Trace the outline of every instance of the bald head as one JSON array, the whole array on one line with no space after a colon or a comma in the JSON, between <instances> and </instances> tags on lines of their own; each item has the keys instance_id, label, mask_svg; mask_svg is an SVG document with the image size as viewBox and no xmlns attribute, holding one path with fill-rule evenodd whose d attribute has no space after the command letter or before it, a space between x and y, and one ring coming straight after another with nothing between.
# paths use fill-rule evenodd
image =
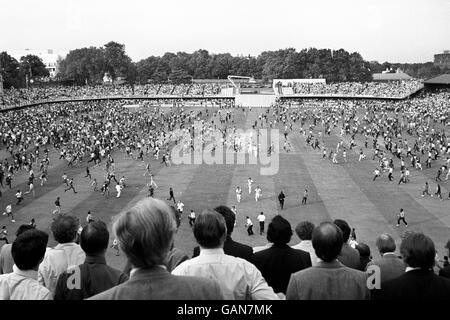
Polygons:
<instances>
[{"instance_id":1,"label":"bald head","mask_svg":"<svg viewBox=\"0 0 450 320\"><path fill-rule=\"evenodd\" d=\"M324 222L314 229L312 236L312 244L315 250L317 256L322 260L326 262L332 262L337 258L341 251L343 244L343 235L341 229L333 223L328 222Z\"/></svg>"},{"instance_id":2,"label":"bald head","mask_svg":"<svg viewBox=\"0 0 450 320\"><path fill-rule=\"evenodd\" d=\"M391 235L387 234L382 234L377 238L376 243L376 245L381 255L382 254L395 252L396 248L396 246L395 241Z\"/></svg>"}]
</instances>

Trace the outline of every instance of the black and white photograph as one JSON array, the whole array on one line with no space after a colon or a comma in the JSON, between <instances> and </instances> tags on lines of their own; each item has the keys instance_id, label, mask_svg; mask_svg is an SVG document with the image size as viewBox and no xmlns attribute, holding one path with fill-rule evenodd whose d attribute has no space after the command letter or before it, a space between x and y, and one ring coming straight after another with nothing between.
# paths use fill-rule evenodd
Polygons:
<instances>
[{"instance_id":1,"label":"black and white photograph","mask_svg":"<svg viewBox=\"0 0 450 320\"><path fill-rule=\"evenodd\" d=\"M171 303L166 315L181 319L253 317L276 319L302 301L319 300L426 301L450 300L450 0L415 0L215 1L18 0L0 2L0 276L0 300L163 300Z\"/></svg>"}]
</instances>

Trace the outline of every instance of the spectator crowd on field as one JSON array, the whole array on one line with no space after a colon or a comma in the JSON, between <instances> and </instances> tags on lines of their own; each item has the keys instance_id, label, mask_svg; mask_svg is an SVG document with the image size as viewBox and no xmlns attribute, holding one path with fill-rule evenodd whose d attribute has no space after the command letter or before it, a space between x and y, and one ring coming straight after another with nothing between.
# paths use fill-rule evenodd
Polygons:
<instances>
[{"instance_id":1,"label":"spectator crowd on field","mask_svg":"<svg viewBox=\"0 0 450 320\"><path fill-rule=\"evenodd\" d=\"M380 82L367 82L363 83L355 82L323 83L303 83L299 82L289 83L289 87L293 89L293 94L300 95L327 95L350 96L368 96L380 98L403 98L413 93L422 87L422 83L417 80L404 80L400 81Z\"/></svg>"}]
</instances>

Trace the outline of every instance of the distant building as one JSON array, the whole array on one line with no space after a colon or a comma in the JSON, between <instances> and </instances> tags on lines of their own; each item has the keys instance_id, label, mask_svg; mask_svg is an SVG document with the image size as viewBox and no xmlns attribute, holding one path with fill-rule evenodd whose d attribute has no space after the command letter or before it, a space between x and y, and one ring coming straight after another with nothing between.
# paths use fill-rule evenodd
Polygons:
<instances>
[{"instance_id":1,"label":"distant building","mask_svg":"<svg viewBox=\"0 0 450 320\"><path fill-rule=\"evenodd\" d=\"M112 77L109 75L110 74L105 72L103 78L103 83L106 84L112 84L113 82L113 81Z\"/></svg>"},{"instance_id":2,"label":"distant building","mask_svg":"<svg viewBox=\"0 0 450 320\"><path fill-rule=\"evenodd\" d=\"M35 55L39 57L43 62L49 72L51 78L55 77L58 71L58 60L64 58L67 54L67 52L59 51L61 52L56 52L51 49L40 50L32 49L26 49L20 50L11 51L10 54L13 57L19 62L21 57L29 55Z\"/></svg>"},{"instance_id":3,"label":"distant building","mask_svg":"<svg viewBox=\"0 0 450 320\"><path fill-rule=\"evenodd\" d=\"M441 67L450 67L450 50L445 50L443 53L437 54L434 55L434 65Z\"/></svg>"},{"instance_id":4,"label":"distant building","mask_svg":"<svg viewBox=\"0 0 450 320\"><path fill-rule=\"evenodd\" d=\"M126 81L125 77L117 77L114 81L113 79L109 73L105 72L103 78L102 77L103 84L110 85L114 84L117 85L125 84L126 82Z\"/></svg>"}]
</instances>

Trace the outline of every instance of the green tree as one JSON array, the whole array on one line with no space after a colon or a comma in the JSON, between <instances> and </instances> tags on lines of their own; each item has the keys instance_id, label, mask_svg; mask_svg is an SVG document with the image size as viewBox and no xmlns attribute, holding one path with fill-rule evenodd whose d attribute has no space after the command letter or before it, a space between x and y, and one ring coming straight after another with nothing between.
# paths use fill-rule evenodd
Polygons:
<instances>
[{"instance_id":1,"label":"green tree","mask_svg":"<svg viewBox=\"0 0 450 320\"><path fill-rule=\"evenodd\" d=\"M112 41L104 45L102 49L104 56L104 60L105 64L104 67L104 71L107 72L114 82L118 77L126 77L129 72L132 62L130 57L126 54L125 49L125 45L121 44Z\"/></svg>"},{"instance_id":2,"label":"green tree","mask_svg":"<svg viewBox=\"0 0 450 320\"><path fill-rule=\"evenodd\" d=\"M179 69L179 70L172 70L168 77L171 82L176 83L186 83L190 82L191 78L191 76L184 70Z\"/></svg>"},{"instance_id":3,"label":"green tree","mask_svg":"<svg viewBox=\"0 0 450 320\"><path fill-rule=\"evenodd\" d=\"M19 88L21 85L19 70L19 65L18 61L11 56L6 52L0 52L0 74L2 75L4 88L8 89L12 87Z\"/></svg>"},{"instance_id":4,"label":"green tree","mask_svg":"<svg viewBox=\"0 0 450 320\"><path fill-rule=\"evenodd\" d=\"M212 78L226 79L228 75L230 75L232 64L233 59L231 55L228 53L224 54L221 54L213 55L210 60L210 64L209 69L211 70L211 74Z\"/></svg>"},{"instance_id":5,"label":"green tree","mask_svg":"<svg viewBox=\"0 0 450 320\"><path fill-rule=\"evenodd\" d=\"M66 58L60 61L59 70L57 77L61 80L69 80L81 85L84 84L96 84L102 81L105 70L105 61L103 51L104 50L95 47L83 48L70 51L66 57Z\"/></svg>"},{"instance_id":6,"label":"green tree","mask_svg":"<svg viewBox=\"0 0 450 320\"><path fill-rule=\"evenodd\" d=\"M24 77L27 73L31 78L35 77L39 78L40 77L47 77L49 76L49 72L46 68L42 60L38 56L34 55L28 55L26 56L22 56L20 59L20 72Z\"/></svg>"},{"instance_id":7,"label":"green tree","mask_svg":"<svg viewBox=\"0 0 450 320\"><path fill-rule=\"evenodd\" d=\"M140 83L145 83L152 78L159 65L159 62L160 58L158 57L151 56L136 63L137 79Z\"/></svg>"}]
</instances>

